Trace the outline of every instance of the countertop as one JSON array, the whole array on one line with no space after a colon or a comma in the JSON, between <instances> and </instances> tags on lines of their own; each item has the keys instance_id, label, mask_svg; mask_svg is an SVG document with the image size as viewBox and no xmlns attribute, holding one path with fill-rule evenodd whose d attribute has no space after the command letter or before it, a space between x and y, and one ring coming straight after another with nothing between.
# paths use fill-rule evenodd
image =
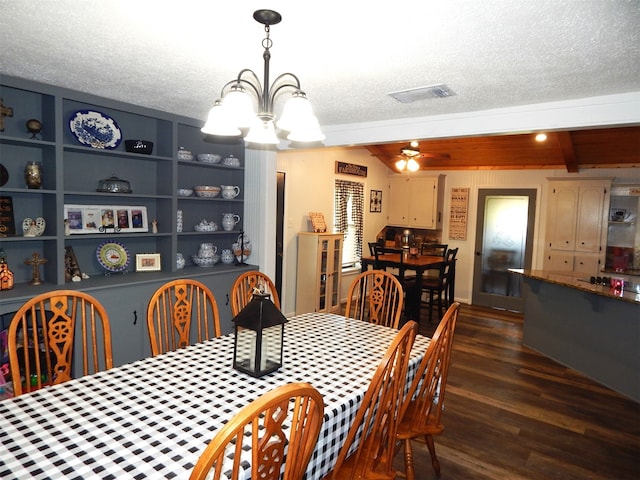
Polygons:
<instances>
[{"instance_id":1,"label":"countertop","mask_svg":"<svg viewBox=\"0 0 640 480\"><path fill-rule=\"evenodd\" d=\"M563 273L540 270L516 269L509 269L510 272L523 275L525 277L530 278L568 287L597 295L640 305L640 283L633 283L627 282L623 290L617 290L607 285L603 285L591 284L589 276L585 275L574 275Z\"/></svg>"}]
</instances>

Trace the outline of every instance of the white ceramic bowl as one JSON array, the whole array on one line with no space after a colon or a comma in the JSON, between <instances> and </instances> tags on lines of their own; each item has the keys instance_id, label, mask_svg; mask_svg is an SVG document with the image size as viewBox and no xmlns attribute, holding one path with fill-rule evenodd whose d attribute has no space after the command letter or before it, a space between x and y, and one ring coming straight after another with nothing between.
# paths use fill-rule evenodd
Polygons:
<instances>
[{"instance_id":1,"label":"white ceramic bowl","mask_svg":"<svg viewBox=\"0 0 640 480\"><path fill-rule=\"evenodd\" d=\"M194 189L183 188L179 188L177 191L177 195L180 196L185 197L192 196L194 191L192 190Z\"/></svg>"},{"instance_id":2,"label":"white ceramic bowl","mask_svg":"<svg viewBox=\"0 0 640 480\"><path fill-rule=\"evenodd\" d=\"M220 255L217 254L210 257L200 257L196 255L192 255L192 259L195 265L202 267L211 267L218 263L220 259Z\"/></svg>"},{"instance_id":3,"label":"white ceramic bowl","mask_svg":"<svg viewBox=\"0 0 640 480\"><path fill-rule=\"evenodd\" d=\"M202 163L216 164L220 162L222 158L222 156L218 154L208 153L204 153L202 154L198 154L197 156L197 160Z\"/></svg>"},{"instance_id":4,"label":"white ceramic bowl","mask_svg":"<svg viewBox=\"0 0 640 480\"><path fill-rule=\"evenodd\" d=\"M218 230L218 225L214 222L210 222L212 223L204 224L198 224L194 226L194 230L198 232L213 232Z\"/></svg>"},{"instance_id":5,"label":"white ceramic bowl","mask_svg":"<svg viewBox=\"0 0 640 480\"><path fill-rule=\"evenodd\" d=\"M220 187L214 186L195 186L194 189L196 196L210 198L219 196L221 190Z\"/></svg>"}]
</instances>

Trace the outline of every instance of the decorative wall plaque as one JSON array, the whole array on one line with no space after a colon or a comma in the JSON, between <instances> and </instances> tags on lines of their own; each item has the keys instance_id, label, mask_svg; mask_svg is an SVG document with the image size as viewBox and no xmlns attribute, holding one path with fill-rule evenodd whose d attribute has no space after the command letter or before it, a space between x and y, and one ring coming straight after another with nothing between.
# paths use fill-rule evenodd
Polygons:
<instances>
[{"instance_id":1,"label":"decorative wall plaque","mask_svg":"<svg viewBox=\"0 0 640 480\"><path fill-rule=\"evenodd\" d=\"M8 236L16 234L15 225L14 212L13 210L12 197L2 196L0 198L0 236Z\"/></svg>"}]
</instances>

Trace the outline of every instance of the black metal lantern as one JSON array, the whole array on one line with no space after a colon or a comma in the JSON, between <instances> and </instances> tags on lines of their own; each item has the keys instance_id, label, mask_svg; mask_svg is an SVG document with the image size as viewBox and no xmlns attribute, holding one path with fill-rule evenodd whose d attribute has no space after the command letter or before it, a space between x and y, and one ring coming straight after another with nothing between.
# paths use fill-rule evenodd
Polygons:
<instances>
[{"instance_id":1,"label":"black metal lantern","mask_svg":"<svg viewBox=\"0 0 640 480\"><path fill-rule=\"evenodd\" d=\"M270 299L270 295L263 293L254 293L251 301L233 318L235 335L233 368L255 377L259 377L278 370L282 365L284 326L287 320L286 318Z\"/></svg>"}]
</instances>

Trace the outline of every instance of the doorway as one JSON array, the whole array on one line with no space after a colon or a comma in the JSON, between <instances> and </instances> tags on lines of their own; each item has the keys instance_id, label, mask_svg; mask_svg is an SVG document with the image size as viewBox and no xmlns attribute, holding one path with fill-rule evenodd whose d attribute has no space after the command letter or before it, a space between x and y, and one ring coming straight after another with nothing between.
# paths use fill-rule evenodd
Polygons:
<instances>
[{"instance_id":1,"label":"doorway","mask_svg":"<svg viewBox=\"0 0 640 480\"><path fill-rule=\"evenodd\" d=\"M275 277L274 282L279 299L282 299L283 256L284 244L284 210L285 188L285 180L286 174L283 172L277 172L276 211L276 240L275 263Z\"/></svg>"},{"instance_id":2,"label":"doorway","mask_svg":"<svg viewBox=\"0 0 640 480\"><path fill-rule=\"evenodd\" d=\"M510 273L508 269L513 268L530 269L532 262L533 238L535 217L536 189L480 189L478 193L478 206L476 230L472 303L476 305L520 312L523 310L522 279L521 275Z\"/></svg>"}]
</instances>

